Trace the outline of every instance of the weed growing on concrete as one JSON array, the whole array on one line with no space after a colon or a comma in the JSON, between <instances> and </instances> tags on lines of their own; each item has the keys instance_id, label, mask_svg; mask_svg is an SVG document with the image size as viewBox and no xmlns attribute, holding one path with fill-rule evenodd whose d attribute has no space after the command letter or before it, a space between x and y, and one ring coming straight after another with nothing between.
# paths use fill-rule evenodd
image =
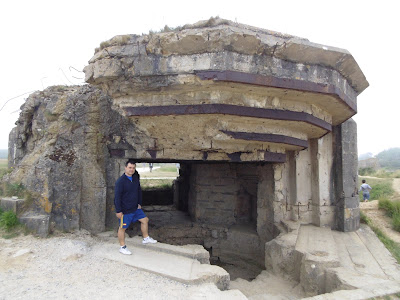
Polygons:
<instances>
[{"instance_id":1,"label":"weed growing on concrete","mask_svg":"<svg viewBox=\"0 0 400 300\"><path fill-rule=\"evenodd\" d=\"M58 120L59 116L58 114L54 114L49 111L50 110L45 110L44 113L44 115L47 121L49 122L53 122L57 120Z\"/></svg>"},{"instance_id":2,"label":"weed growing on concrete","mask_svg":"<svg viewBox=\"0 0 400 300\"><path fill-rule=\"evenodd\" d=\"M25 189L22 183L13 183L3 182L3 183L0 188L0 194L3 196L9 197L16 196L20 198L23 198L25 195Z\"/></svg>"},{"instance_id":3,"label":"weed growing on concrete","mask_svg":"<svg viewBox=\"0 0 400 300\"><path fill-rule=\"evenodd\" d=\"M366 224L374 231L377 236L385 246L391 253L398 263L400 263L400 245L389 238L378 228L377 228L367 216L361 212L360 213L360 221Z\"/></svg>"}]
</instances>

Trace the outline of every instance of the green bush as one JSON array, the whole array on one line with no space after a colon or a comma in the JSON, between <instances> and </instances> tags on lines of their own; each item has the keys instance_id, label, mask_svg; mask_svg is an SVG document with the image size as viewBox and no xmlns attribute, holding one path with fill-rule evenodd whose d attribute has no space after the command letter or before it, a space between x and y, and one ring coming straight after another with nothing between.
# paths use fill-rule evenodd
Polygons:
<instances>
[{"instance_id":1,"label":"green bush","mask_svg":"<svg viewBox=\"0 0 400 300\"><path fill-rule=\"evenodd\" d=\"M4 211L0 206L0 218L1 216L4 212Z\"/></svg>"},{"instance_id":2,"label":"green bush","mask_svg":"<svg viewBox=\"0 0 400 300\"><path fill-rule=\"evenodd\" d=\"M19 224L18 218L17 217L15 213L11 211L5 211L7 212L3 212L0 217L0 226L8 230L9 230L13 228Z\"/></svg>"},{"instance_id":3,"label":"green bush","mask_svg":"<svg viewBox=\"0 0 400 300\"><path fill-rule=\"evenodd\" d=\"M393 216L392 221L393 226L394 230L398 231L399 233L400 231L400 214L397 214Z\"/></svg>"},{"instance_id":4,"label":"green bush","mask_svg":"<svg viewBox=\"0 0 400 300\"><path fill-rule=\"evenodd\" d=\"M400 201L391 201L387 199L383 199L379 201L379 208L385 209L386 213L392 220L393 229L400 232Z\"/></svg>"},{"instance_id":5,"label":"green bush","mask_svg":"<svg viewBox=\"0 0 400 300\"><path fill-rule=\"evenodd\" d=\"M358 172L360 176L373 176L375 172L373 168L369 167L365 168L360 168Z\"/></svg>"},{"instance_id":6,"label":"green bush","mask_svg":"<svg viewBox=\"0 0 400 300\"><path fill-rule=\"evenodd\" d=\"M393 217L395 215L400 215L400 201L391 201L387 199L383 199L379 201L379 208L385 209L386 210L389 217Z\"/></svg>"}]
</instances>

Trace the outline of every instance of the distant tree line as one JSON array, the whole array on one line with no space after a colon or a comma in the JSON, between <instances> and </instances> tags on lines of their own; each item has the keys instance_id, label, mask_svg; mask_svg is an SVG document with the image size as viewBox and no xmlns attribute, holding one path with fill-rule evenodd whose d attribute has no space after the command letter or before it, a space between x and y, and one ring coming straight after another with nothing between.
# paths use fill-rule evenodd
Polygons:
<instances>
[{"instance_id":1,"label":"distant tree line","mask_svg":"<svg viewBox=\"0 0 400 300\"><path fill-rule=\"evenodd\" d=\"M396 170L400 169L400 148L390 148L392 149L385 150L379 153L375 156L378 161L380 167L383 168L390 170ZM361 154L359 157L359 161L375 157L370 153L364 153L366 154Z\"/></svg>"},{"instance_id":2,"label":"distant tree line","mask_svg":"<svg viewBox=\"0 0 400 300\"><path fill-rule=\"evenodd\" d=\"M400 169L400 148L390 148L392 149L385 150L379 153L376 157L377 157L381 167L391 169Z\"/></svg>"}]
</instances>

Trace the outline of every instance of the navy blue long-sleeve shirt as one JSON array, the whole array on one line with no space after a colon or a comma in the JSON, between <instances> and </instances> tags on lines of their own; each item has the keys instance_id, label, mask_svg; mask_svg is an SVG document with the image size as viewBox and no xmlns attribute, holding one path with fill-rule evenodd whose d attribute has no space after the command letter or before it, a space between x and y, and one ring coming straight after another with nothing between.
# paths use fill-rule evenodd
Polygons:
<instances>
[{"instance_id":1,"label":"navy blue long-sleeve shirt","mask_svg":"<svg viewBox=\"0 0 400 300\"><path fill-rule=\"evenodd\" d=\"M115 196L114 201L115 209L116 213L122 212L123 214L127 214L135 212L138 208L138 204L142 205L142 193L139 180L139 176L137 174L133 174L131 183L130 179L124 174L116 181L115 188Z\"/></svg>"}]
</instances>

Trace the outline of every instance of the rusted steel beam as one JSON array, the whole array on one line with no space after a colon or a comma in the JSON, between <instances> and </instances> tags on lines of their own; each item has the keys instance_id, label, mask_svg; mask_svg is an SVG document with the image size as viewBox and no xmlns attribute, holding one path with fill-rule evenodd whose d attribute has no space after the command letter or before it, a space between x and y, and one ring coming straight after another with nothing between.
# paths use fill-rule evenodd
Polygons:
<instances>
[{"instance_id":1,"label":"rusted steel beam","mask_svg":"<svg viewBox=\"0 0 400 300\"><path fill-rule=\"evenodd\" d=\"M157 150L149 149L147 151L151 157L152 159L156 159L157 157Z\"/></svg>"},{"instance_id":2,"label":"rusted steel beam","mask_svg":"<svg viewBox=\"0 0 400 300\"><path fill-rule=\"evenodd\" d=\"M239 139L253 141L258 141L276 143L291 145L298 146L304 148L308 148L309 145L307 140L304 140L283 135L272 134L241 132L234 132L232 131L222 130L220 131L234 138L235 139Z\"/></svg>"},{"instance_id":3,"label":"rusted steel beam","mask_svg":"<svg viewBox=\"0 0 400 300\"><path fill-rule=\"evenodd\" d=\"M121 149L110 149L109 152L111 157L118 157L122 158L125 157L125 150Z\"/></svg>"},{"instance_id":4,"label":"rusted steel beam","mask_svg":"<svg viewBox=\"0 0 400 300\"><path fill-rule=\"evenodd\" d=\"M123 108L128 116L151 116L174 115L214 114L223 114L259 118L278 120L295 121L304 122L321 128L328 131L332 131L332 125L325 121L305 112L298 112L283 110L258 108L225 104L203 104L201 105L178 105L156 106L151 106L129 107Z\"/></svg>"},{"instance_id":5,"label":"rusted steel beam","mask_svg":"<svg viewBox=\"0 0 400 300\"><path fill-rule=\"evenodd\" d=\"M196 74L200 79L205 80L225 81L230 82L249 84L278 88L287 89L331 95L339 99L355 113L357 112L357 105L351 98L335 85L329 84L324 84L300 80L270 76L233 71L217 71L211 70L209 71L197 71Z\"/></svg>"},{"instance_id":6,"label":"rusted steel beam","mask_svg":"<svg viewBox=\"0 0 400 300\"><path fill-rule=\"evenodd\" d=\"M286 154L281 153L277 153L265 151L264 156L264 161L272 162L276 162L283 163L286 161Z\"/></svg>"},{"instance_id":7,"label":"rusted steel beam","mask_svg":"<svg viewBox=\"0 0 400 300\"><path fill-rule=\"evenodd\" d=\"M277 153L265 151L264 154L264 161L267 162L275 162L282 163L286 161L286 154L281 153ZM230 158L231 163L232 162L242 162L241 158L241 154L246 152L233 152L235 153L230 153L226 155Z\"/></svg>"}]
</instances>

